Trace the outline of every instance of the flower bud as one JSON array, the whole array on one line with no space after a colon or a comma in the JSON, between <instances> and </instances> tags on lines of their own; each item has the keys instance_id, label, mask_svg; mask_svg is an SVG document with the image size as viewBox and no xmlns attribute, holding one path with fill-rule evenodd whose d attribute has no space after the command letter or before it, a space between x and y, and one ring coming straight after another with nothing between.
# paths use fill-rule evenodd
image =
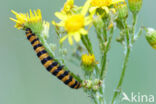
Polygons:
<instances>
[{"instance_id":1,"label":"flower bud","mask_svg":"<svg viewBox=\"0 0 156 104\"><path fill-rule=\"evenodd\" d=\"M92 86L92 81L90 80L84 80L82 84L85 88L91 88Z\"/></svg>"},{"instance_id":2,"label":"flower bud","mask_svg":"<svg viewBox=\"0 0 156 104\"><path fill-rule=\"evenodd\" d=\"M128 0L129 6L130 11L134 14L137 14L140 10L142 7L142 2L144 1L140 0Z\"/></svg>"},{"instance_id":3,"label":"flower bud","mask_svg":"<svg viewBox=\"0 0 156 104\"><path fill-rule=\"evenodd\" d=\"M95 85L97 86L93 86L92 88L95 92L96 91L99 89L99 86Z\"/></svg>"},{"instance_id":4,"label":"flower bud","mask_svg":"<svg viewBox=\"0 0 156 104\"><path fill-rule=\"evenodd\" d=\"M102 82L102 80L96 79L94 81L94 85L96 85L101 86Z\"/></svg>"},{"instance_id":5,"label":"flower bud","mask_svg":"<svg viewBox=\"0 0 156 104\"><path fill-rule=\"evenodd\" d=\"M126 19L128 16L128 10L127 3L126 2L123 2L116 4L115 7L116 8L118 13L118 17L121 19Z\"/></svg>"},{"instance_id":6,"label":"flower bud","mask_svg":"<svg viewBox=\"0 0 156 104\"><path fill-rule=\"evenodd\" d=\"M43 21L43 29L42 33L44 38L46 39L49 38L49 33L50 23L45 21Z\"/></svg>"},{"instance_id":7,"label":"flower bud","mask_svg":"<svg viewBox=\"0 0 156 104\"><path fill-rule=\"evenodd\" d=\"M74 0L67 0L64 5L63 10L62 8L62 12L67 14L70 13L71 10L74 6Z\"/></svg>"},{"instance_id":8,"label":"flower bud","mask_svg":"<svg viewBox=\"0 0 156 104\"><path fill-rule=\"evenodd\" d=\"M96 63L94 54L92 54L86 55L88 54L83 54L81 58L82 64L86 66L91 66L95 64Z\"/></svg>"},{"instance_id":9,"label":"flower bud","mask_svg":"<svg viewBox=\"0 0 156 104\"><path fill-rule=\"evenodd\" d=\"M156 30L152 29L153 28L148 28L147 30L146 39L151 46L155 49L156 49Z\"/></svg>"},{"instance_id":10,"label":"flower bud","mask_svg":"<svg viewBox=\"0 0 156 104\"><path fill-rule=\"evenodd\" d=\"M102 18L99 16L94 16L93 19L94 20L93 23L96 28L102 28L104 24Z\"/></svg>"},{"instance_id":11,"label":"flower bud","mask_svg":"<svg viewBox=\"0 0 156 104\"><path fill-rule=\"evenodd\" d=\"M52 51L55 51L57 47L57 45L55 44L50 43L49 45Z\"/></svg>"},{"instance_id":12,"label":"flower bud","mask_svg":"<svg viewBox=\"0 0 156 104\"><path fill-rule=\"evenodd\" d=\"M60 50L59 48L59 53L64 56L66 56L68 52L66 48L61 48Z\"/></svg>"}]
</instances>

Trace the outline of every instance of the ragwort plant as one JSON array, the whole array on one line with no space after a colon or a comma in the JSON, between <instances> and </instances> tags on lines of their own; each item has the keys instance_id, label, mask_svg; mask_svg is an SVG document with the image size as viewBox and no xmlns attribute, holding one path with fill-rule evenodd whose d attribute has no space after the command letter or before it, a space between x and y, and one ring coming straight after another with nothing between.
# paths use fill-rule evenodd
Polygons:
<instances>
[{"instance_id":1,"label":"ragwort plant","mask_svg":"<svg viewBox=\"0 0 156 104\"><path fill-rule=\"evenodd\" d=\"M143 0L128 0L128 6L126 0L86 0L83 6L78 6L74 4L74 0L67 0L60 12L55 12L55 16L60 20L60 22L52 21L52 23L55 28L56 33L59 40L59 45L48 43L47 39L50 38L49 31L50 23L42 19L42 15L39 9L33 12L30 9L30 13L18 13L12 10L12 12L16 17L17 19L9 18L16 23L15 27L18 29L25 30L28 39L31 43L42 63L46 68L50 72L61 80L67 85L72 88L83 88L85 93L91 98L94 104L114 104L114 103L118 104L117 99L121 92L121 89L125 75L127 65L130 54L134 44L137 39L141 36L143 29L147 32L146 38L149 43L152 47L156 49L156 30L149 28L143 26L136 30L136 26L138 14L141 9ZM116 37L116 41L121 44L124 48L124 58L121 75L119 81L112 97L112 101L105 101L105 85L104 81L107 73L107 64L108 58L107 56L111 47L112 39L115 30L119 30L120 35ZM64 56L68 55L68 51L65 46L64 43L67 39L69 43L69 47L74 46L72 58L77 58L80 63L79 68L80 66L84 74L83 75L83 79L75 74L65 65L65 61ZM96 35L98 40L98 45L100 52L100 61L97 60L94 54L96 50L93 50L92 43L89 38L89 35ZM59 48L59 54L62 58L57 58L55 55L55 51L58 46ZM129 9L132 15L132 23L128 24L127 20L130 14ZM93 27L96 33L97 34L88 34ZM60 65L64 64L64 66Z\"/></svg>"}]
</instances>

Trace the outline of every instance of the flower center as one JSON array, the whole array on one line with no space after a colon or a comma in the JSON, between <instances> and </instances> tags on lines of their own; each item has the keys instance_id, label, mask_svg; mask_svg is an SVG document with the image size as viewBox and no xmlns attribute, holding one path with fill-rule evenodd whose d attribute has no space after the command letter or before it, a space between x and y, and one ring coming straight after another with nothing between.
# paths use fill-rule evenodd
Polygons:
<instances>
[{"instance_id":1,"label":"flower center","mask_svg":"<svg viewBox=\"0 0 156 104\"><path fill-rule=\"evenodd\" d=\"M112 0L92 0L91 3L92 6L102 7L103 6L110 6L112 2Z\"/></svg>"},{"instance_id":2,"label":"flower center","mask_svg":"<svg viewBox=\"0 0 156 104\"><path fill-rule=\"evenodd\" d=\"M65 22L65 29L69 32L74 32L78 30L84 26L84 20L85 22L84 17L85 16L79 15L73 15L69 17Z\"/></svg>"}]
</instances>

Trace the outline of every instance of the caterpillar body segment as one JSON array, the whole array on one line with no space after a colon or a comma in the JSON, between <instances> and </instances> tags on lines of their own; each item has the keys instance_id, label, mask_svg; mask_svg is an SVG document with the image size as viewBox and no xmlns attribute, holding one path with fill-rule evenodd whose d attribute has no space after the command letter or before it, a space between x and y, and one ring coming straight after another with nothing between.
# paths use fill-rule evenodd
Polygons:
<instances>
[{"instance_id":1,"label":"caterpillar body segment","mask_svg":"<svg viewBox=\"0 0 156 104\"><path fill-rule=\"evenodd\" d=\"M63 69L63 66L59 65L58 62L54 61L53 57L49 56L48 52L46 50L42 44L37 36L33 33L32 32L30 28L27 28L26 30L26 34L27 38L30 42L33 47L33 48L37 55L43 65L47 70L48 71L51 73L63 82L71 88L72 88L76 89L81 88L81 83L76 80L71 76L69 72Z\"/></svg>"}]
</instances>

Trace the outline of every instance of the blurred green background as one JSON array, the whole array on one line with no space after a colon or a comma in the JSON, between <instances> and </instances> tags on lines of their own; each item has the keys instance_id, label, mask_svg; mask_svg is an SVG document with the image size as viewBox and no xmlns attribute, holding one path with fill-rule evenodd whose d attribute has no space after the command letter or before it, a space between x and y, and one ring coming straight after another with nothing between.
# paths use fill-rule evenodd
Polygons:
<instances>
[{"instance_id":1,"label":"blurred green background","mask_svg":"<svg viewBox=\"0 0 156 104\"><path fill-rule=\"evenodd\" d=\"M9 11L12 9L18 12L26 12L30 9L35 9L40 8L42 12L44 19L48 21L55 19L54 14L55 11L59 11L65 1L66 0L5 0L1 0L0 5L0 27L1 31L0 36L0 104L91 104L91 101L83 91L82 89L78 90L71 90L55 77L48 73L40 63L35 54L29 42L27 41L23 31L19 31L13 27L15 23L14 23L8 19L15 16ZM139 92L142 94L152 94L156 96L156 60L156 50L153 50L147 43L143 34L139 40L135 44L133 48L126 73L126 76L124 80L123 89L129 96L131 92ZM109 68L105 82L105 86L106 100L109 101L112 97L113 91L116 86L120 76L121 72L121 67L123 59L123 49L120 44L114 41L111 50L109 54ZM156 5L156 0L144 0L143 7L140 13L139 18L138 25L144 25L150 27L156 28L156 14L155 12L156 8L155 3ZM69 63L69 67L73 69L73 72L82 74L81 69ZM89 36L94 44L93 43L94 49L97 49L97 40L95 40L93 34ZM53 27L51 27L51 40L57 41L53 39L56 35ZM82 4L85 0L75 0L77 4ZM98 57L99 51L94 54Z\"/></svg>"}]
</instances>

